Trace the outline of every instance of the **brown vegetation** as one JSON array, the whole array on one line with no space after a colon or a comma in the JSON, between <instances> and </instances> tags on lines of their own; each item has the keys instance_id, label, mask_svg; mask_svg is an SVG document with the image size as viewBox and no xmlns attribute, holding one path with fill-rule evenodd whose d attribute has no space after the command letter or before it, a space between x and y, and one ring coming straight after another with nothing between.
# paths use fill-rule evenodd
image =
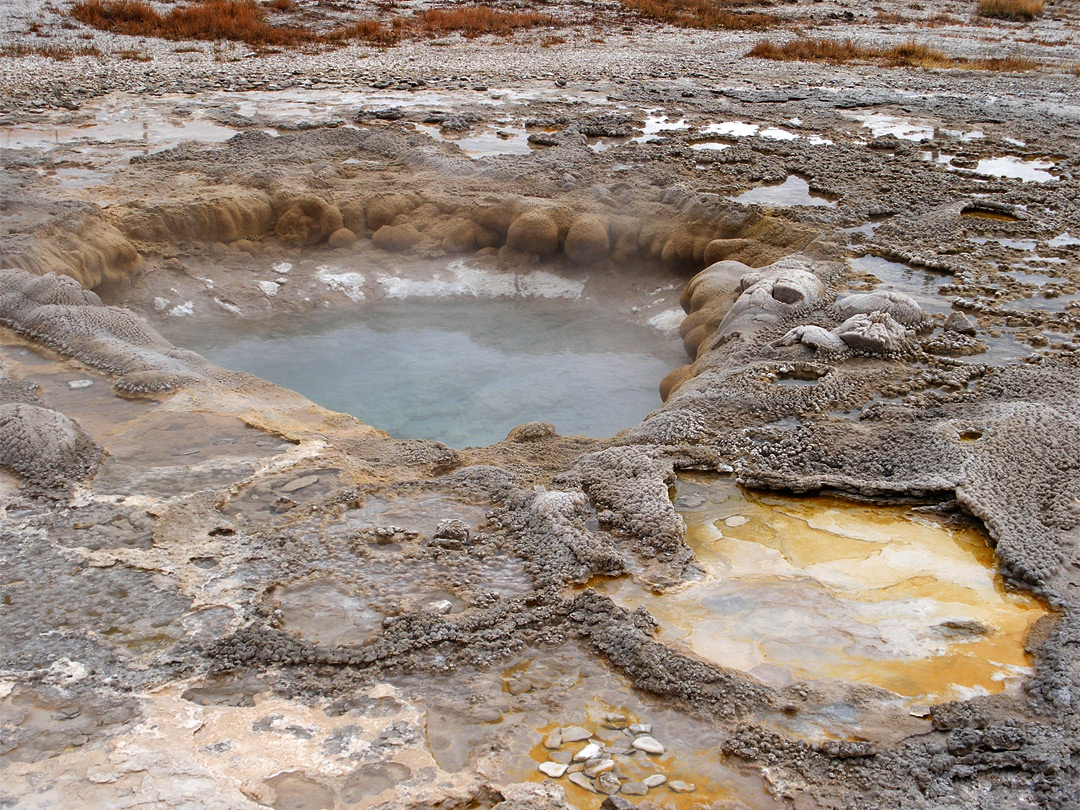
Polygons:
<instances>
[{"instance_id":1,"label":"brown vegetation","mask_svg":"<svg viewBox=\"0 0 1080 810\"><path fill-rule=\"evenodd\" d=\"M294 0L272 0L264 5L251 0L199 0L163 13L144 0L77 0L71 11L72 18L97 29L120 34L154 37L172 40L236 41L260 48L326 44L339 45L353 40L377 44L391 44L406 35L438 36L458 32L469 38L489 34L508 36L519 30L556 24L553 17L535 12L507 12L481 5L428 10L411 17L395 17L388 26L374 19L363 19L325 32L295 25L273 25L266 21L267 7L280 12L295 9Z\"/></svg>"},{"instance_id":2,"label":"brown vegetation","mask_svg":"<svg viewBox=\"0 0 1080 810\"><path fill-rule=\"evenodd\" d=\"M20 43L0 45L0 56L7 57L16 57L41 56L60 61L67 61L77 57L85 57L89 56L98 57L102 55L99 49L94 46L84 46L72 47L57 45L28 45Z\"/></svg>"},{"instance_id":3,"label":"brown vegetation","mask_svg":"<svg viewBox=\"0 0 1080 810\"><path fill-rule=\"evenodd\" d=\"M534 12L506 12L482 5L471 5L446 9L433 9L421 12L410 20L417 29L425 34L438 36L458 32L467 38L472 38L488 34L507 36L518 30L552 25L556 22L550 15Z\"/></svg>"},{"instance_id":4,"label":"brown vegetation","mask_svg":"<svg viewBox=\"0 0 1080 810\"><path fill-rule=\"evenodd\" d=\"M837 65L855 61L872 62L891 67L954 68L1011 72L1021 72L1037 68L1038 64L1019 56L974 60L950 57L937 49L912 41L884 49L869 48L855 45L851 40L815 39L804 38L788 41L782 45L766 40L757 43L746 55L754 57L783 61L809 61Z\"/></svg>"},{"instance_id":5,"label":"brown vegetation","mask_svg":"<svg viewBox=\"0 0 1080 810\"><path fill-rule=\"evenodd\" d=\"M70 12L76 20L95 28L121 34L155 37L173 40L227 40L240 41L252 46L295 45L313 41L317 37L313 32L298 27L269 25L265 19L265 9L251 0L201 0L192 4L173 8L165 15L143 0L78 0Z\"/></svg>"},{"instance_id":6,"label":"brown vegetation","mask_svg":"<svg viewBox=\"0 0 1080 810\"><path fill-rule=\"evenodd\" d=\"M744 0L725 2L721 0L620 0L624 6L648 18L664 22L678 27L711 30L717 29L738 30L764 30L779 22L775 16L758 13L738 13L731 11L731 7L755 4Z\"/></svg>"},{"instance_id":7,"label":"brown vegetation","mask_svg":"<svg viewBox=\"0 0 1080 810\"><path fill-rule=\"evenodd\" d=\"M1044 0L980 0L978 7L978 13L983 16L1011 20L1029 21L1033 19L1044 10Z\"/></svg>"}]
</instances>

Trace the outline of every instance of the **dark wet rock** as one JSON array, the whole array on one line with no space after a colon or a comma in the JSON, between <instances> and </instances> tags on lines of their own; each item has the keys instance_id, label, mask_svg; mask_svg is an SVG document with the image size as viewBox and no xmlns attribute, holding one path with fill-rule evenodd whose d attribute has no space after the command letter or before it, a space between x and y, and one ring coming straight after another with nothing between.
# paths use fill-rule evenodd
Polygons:
<instances>
[{"instance_id":1,"label":"dark wet rock","mask_svg":"<svg viewBox=\"0 0 1080 810\"><path fill-rule=\"evenodd\" d=\"M460 548L469 543L470 537L470 526L460 519L451 518L440 521L437 526L433 535L435 542L447 548Z\"/></svg>"},{"instance_id":2,"label":"dark wet rock","mask_svg":"<svg viewBox=\"0 0 1080 810\"><path fill-rule=\"evenodd\" d=\"M529 134L527 139L528 143L535 146L552 147L559 145L561 139L557 137L557 133L543 132Z\"/></svg>"},{"instance_id":3,"label":"dark wet rock","mask_svg":"<svg viewBox=\"0 0 1080 810\"><path fill-rule=\"evenodd\" d=\"M965 335L972 336L977 333L977 322L970 316L965 313L959 312L952 312L946 319L944 326L945 330Z\"/></svg>"}]
</instances>

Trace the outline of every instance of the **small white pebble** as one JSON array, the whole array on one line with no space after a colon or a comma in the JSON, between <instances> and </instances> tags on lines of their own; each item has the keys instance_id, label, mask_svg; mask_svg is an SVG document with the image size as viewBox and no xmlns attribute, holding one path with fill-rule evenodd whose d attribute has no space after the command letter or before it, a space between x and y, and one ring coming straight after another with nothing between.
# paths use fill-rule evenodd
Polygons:
<instances>
[{"instance_id":1,"label":"small white pebble","mask_svg":"<svg viewBox=\"0 0 1080 810\"><path fill-rule=\"evenodd\" d=\"M78 380L73 380L68 383L68 387L75 390L88 388L94 386L94 381L87 379L80 379Z\"/></svg>"}]
</instances>

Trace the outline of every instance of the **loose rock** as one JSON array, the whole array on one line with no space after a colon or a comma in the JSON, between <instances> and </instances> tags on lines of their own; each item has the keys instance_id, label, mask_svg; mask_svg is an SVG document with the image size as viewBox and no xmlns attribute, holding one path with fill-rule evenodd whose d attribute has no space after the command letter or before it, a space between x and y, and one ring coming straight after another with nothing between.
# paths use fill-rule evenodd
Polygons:
<instances>
[{"instance_id":1,"label":"loose rock","mask_svg":"<svg viewBox=\"0 0 1080 810\"><path fill-rule=\"evenodd\" d=\"M549 761L549 762L540 763L538 769L546 775L555 778L561 778L566 772L568 765Z\"/></svg>"},{"instance_id":2,"label":"loose rock","mask_svg":"<svg viewBox=\"0 0 1080 810\"><path fill-rule=\"evenodd\" d=\"M633 741L632 746L636 749L643 751L650 754L659 755L663 754L665 750L664 746L652 737L646 735L638 737Z\"/></svg>"}]
</instances>

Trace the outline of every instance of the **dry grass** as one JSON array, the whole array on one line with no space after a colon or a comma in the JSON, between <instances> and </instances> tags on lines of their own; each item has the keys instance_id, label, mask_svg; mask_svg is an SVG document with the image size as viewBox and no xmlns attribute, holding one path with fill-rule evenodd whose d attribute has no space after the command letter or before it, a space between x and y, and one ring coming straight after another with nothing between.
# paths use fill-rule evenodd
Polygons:
<instances>
[{"instance_id":1,"label":"dry grass","mask_svg":"<svg viewBox=\"0 0 1080 810\"><path fill-rule=\"evenodd\" d=\"M148 54L146 52L135 49L122 49L115 52L115 55L121 59L132 61L145 62L152 61L152 57Z\"/></svg>"},{"instance_id":2,"label":"dry grass","mask_svg":"<svg viewBox=\"0 0 1080 810\"><path fill-rule=\"evenodd\" d=\"M53 59L57 61L67 61L77 57L98 57L102 55L99 49L94 46L83 46L73 47L57 45L28 45L21 43L0 46L0 56L7 57L16 57L41 56Z\"/></svg>"},{"instance_id":3,"label":"dry grass","mask_svg":"<svg viewBox=\"0 0 1080 810\"><path fill-rule=\"evenodd\" d=\"M971 60L949 57L940 50L912 41L885 49L868 48L855 45L851 40L815 39L800 38L779 45L768 40L759 41L746 55L752 57L783 61L808 61L836 65L852 62L870 62L892 67L955 68L1008 72L1022 72L1037 68L1039 64L1016 55L1002 58Z\"/></svg>"},{"instance_id":4,"label":"dry grass","mask_svg":"<svg viewBox=\"0 0 1080 810\"><path fill-rule=\"evenodd\" d=\"M459 32L469 39L484 35L512 36L515 31L553 25L557 22L549 15L533 12L507 12L485 5L470 5L447 9L428 10L411 17L395 17L388 26L374 19L364 19L327 31L319 31L296 25L274 25L266 21L267 9L284 12L295 9L294 0L270 0L264 4L249 0L198 0L162 13L144 0L78 0L70 11L73 18L91 27L120 34L161 38L171 40L237 41L260 49L316 45L341 45L354 40L387 46L406 36L439 36Z\"/></svg>"},{"instance_id":5,"label":"dry grass","mask_svg":"<svg viewBox=\"0 0 1080 810\"><path fill-rule=\"evenodd\" d=\"M729 30L764 30L778 23L779 19L771 15L756 13L736 13L729 9L734 6L751 5L755 3L738 0L729 3L718 0L620 0L624 6L650 19L664 22L677 27L710 30L722 29Z\"/></svg>"},{"instance_id":6,"label":"dry grass","mask_svg":"<svg viewBox=\"0 0 1080 810\"><path fill-rule=\"evenodd\" d=\"M928 28L934 28L957 24L961 21L943 12L939 12L933 16L918 22L919 27Z\"/></svg>"},{"instance_id":7,"label":"dry grass","mask_svg":"<svg viewBox=\"0 0 1080 810\"><path fill-rule=\"evenodd\" d=\"M472 5L446 9L431 9L415 15L410 22L419 31L430 36L440 36L452 33L460 33L467 38L473 38L489 34L508 36L519 30L554 25L556 21L549 15L536 12L508 12L482 5Z\"/></svg>"},{"instance_id":8,"label":"dry grass","mask_svg":"<svg viewBox=\"0 0 1080 810\"><path fill-rule=\"evenodd\" d=\"M1003 19L1025 21L1031 21L1044 10L1044 0L980 0L978 7L978 12L981 16Z\"/></svg>"},{"instance_id":9,"label":"dry grass","mask_svg":"<svg viewBox=\"0 0 1080 810\"><path fill-rule=\"evenodd\" d=\"M1002 72L1025 72L1039 68L1039 63L1019 56L1011 56L1000 58L990 58L970 61L961 66L969 69Z\"/></svg>"},{"instance_id":10,"label":"dry grass","mask_svg":"<svg viewBox=\"0 0 1080 810\"><path fill-rule=\"evenodd\" d=\"M143 0L78 0L70 12L76 20L97 29L127 35L154 37L172 40L240 41L253 47L288 46L323 43L339 43L349 40L362 40L384 44L388 32L376 21L361 21L350 26L323 33L296 26L277 26L266 23L264 7L251 0L201 0L185 6L174 7L165 15Z\"/></svg>"},{"instance_id":11,"label":"dry grass","mask_svg":"<svg viewBox=\"0 0 1080 810\"><path fill-rule=\"evenodd\" d=\"M901 66L931 68L944 68L953 66L954 62L940 50L912 41L880 51L873 49L866 50L871 60L881 60L889 66Z\"/></svg>"},{"instance_id":12,"label":"dry grass","mask_svg":"<svg viewBox=\"0 0 1080 810\"><path fill-rule=\"evenodd\" d=\"M770 40L760 41L748 52L746 56L768 59L776 61L809 61L830 64L843 64L865 58L865 51L856 47L850 39L842 41L830 39L817 39L801 38L778 45Z\"/></svg>"},{"instance_id":13,"label":"dry grass","mask_svg":"<svg viewBox=\"0 0 1080 810\"><path fill-rule=\"evenodd\" d=\"M887 12L881 9L878 9L875 16L875 22L881 24L903 24L909 21L900 12Z\"/></svg>"}]
</instances>

